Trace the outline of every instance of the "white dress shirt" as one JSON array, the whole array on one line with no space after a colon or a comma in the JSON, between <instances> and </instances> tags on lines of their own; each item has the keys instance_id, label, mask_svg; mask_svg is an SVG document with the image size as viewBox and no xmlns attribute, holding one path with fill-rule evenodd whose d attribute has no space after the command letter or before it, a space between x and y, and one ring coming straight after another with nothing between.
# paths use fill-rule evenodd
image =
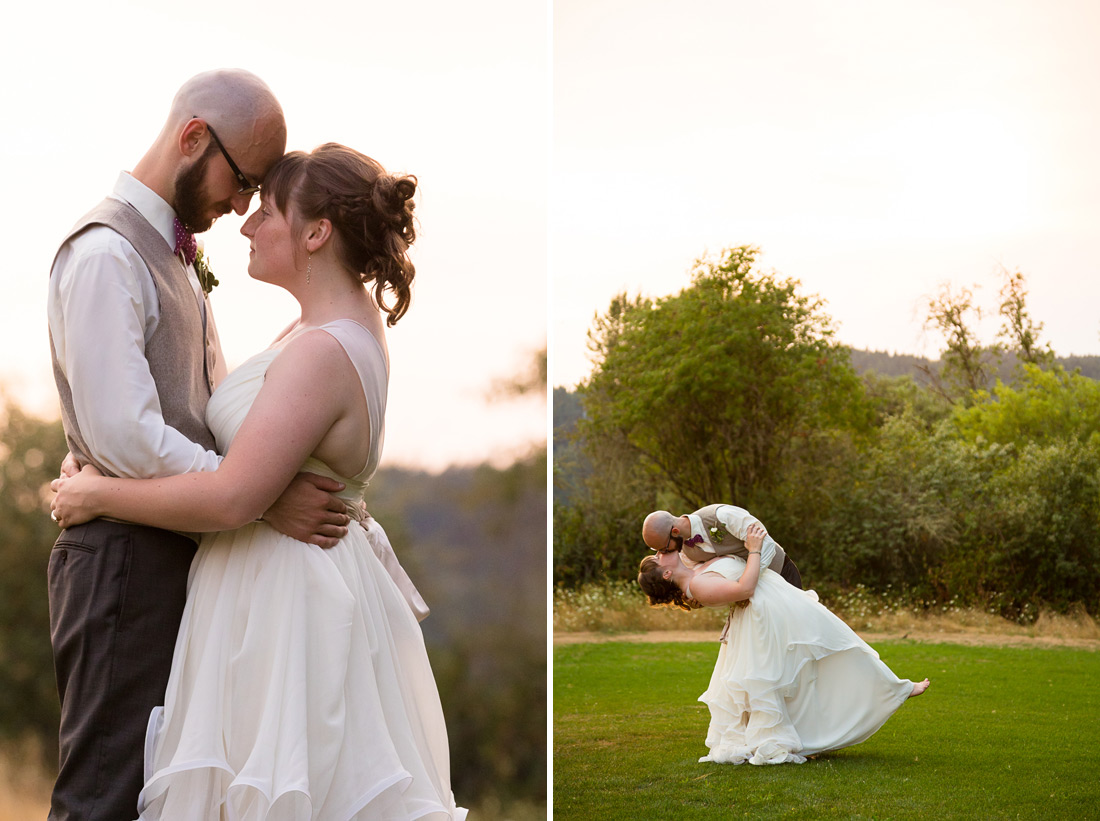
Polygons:
<instances>
[{"instance_id":1,"label":"white dress shirt","mask_svg":"<svg viewBox=\"0 0 1100 821\"><path fill-rule=\"evenodd\" d=\"M165 423L155 385L145 355L145 346L159 323L159 305L151 272L130 242L109 227L93 226L65 244L57 255L49 282L48 319L58 363L72 389L73 405L85 443L103 466L121 477L147 478L216 469L221 457L195 443ZM121 173L110 196L130 204L161 234L171 249L175 247L174 210L158 195L126 172ZM210 327L217 364L215 380L225 373L220 346L193 266L187 266L187 274Z\"/></svg>"},{"instance_id":2,"label":"white dress shirt","mask_svg":"<svg viewBox=\"0 0 1100 821\"><path fill-rule=\"evenodd\" d=\"M745 540L749 526L755 523L760 524L759 520L743 508L730 505L720 505L715 512L716 519L725 526L728 533L741 540ZM694 514L687 514L691 527L691 536L700 535L704 541L696 546L700 549L711 554L715 553L715 535L706 530L700 517ZM761 548L760 563L761 568L767 568L775 558L776 550L776 543L769 535L765 535ZM698 563L681 553L681 558L686 566L693 567Z\"/></svg>"}]
</instances>

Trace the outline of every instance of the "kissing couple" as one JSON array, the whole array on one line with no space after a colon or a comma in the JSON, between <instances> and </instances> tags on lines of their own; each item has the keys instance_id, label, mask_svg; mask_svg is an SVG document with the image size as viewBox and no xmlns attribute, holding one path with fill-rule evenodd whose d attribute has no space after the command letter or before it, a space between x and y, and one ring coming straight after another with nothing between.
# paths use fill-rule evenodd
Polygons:
<instances>
[{"instance_id":1,"label":"kissing couple","mask_svg":"<svg viewBox=\"0 0 1100 821\"><path fill-rule=\"evenodd\" d=\"M757 518L741 507L719 504L676 517L667 511L652 512L643 522L642 539L654 552L640 562L638 581L651 606L667 606L685 610L707 607L728 609L727 622L719 638L720 650L708 687L698 699L708 705L711 718L705 741L709 752L700 762L765 764L804 763L808 757L860 743L877 731L907 699L923 694L930 682L900 679L854 631L819 602L814 590L803 591L800 571Z\"/></svg>"},{"instance_id":2,"label":"kissing couple","mask_svg":"<svg viewBox=\"0 0 1100 821\"><path fill-rule=\"evenodd\" d=\"M283 110L266 84L246 70L216 70L189 79L174 97L164 127L131 173L121 173L111 194L77 223L58 249L50 274L48 313L53 363L69 450L51 513L62 529L48 562L51 635L61 705L60 764L49 816L52 821L142 819L260 819L463 818L451 794L446 727L418 621L427 610L398 564L382 528L365 513L362 497L382 453L389 370L385 331L407 312L411 297L414 177L388 174L375 160L337 143L287 154ZM214 279L193 238L230 210L245 216L256 193L260 200L240 231L250 243L248 274L290 292L302 311L268 348L227 375L207 295Z\"/></svg>"}]
</instances>

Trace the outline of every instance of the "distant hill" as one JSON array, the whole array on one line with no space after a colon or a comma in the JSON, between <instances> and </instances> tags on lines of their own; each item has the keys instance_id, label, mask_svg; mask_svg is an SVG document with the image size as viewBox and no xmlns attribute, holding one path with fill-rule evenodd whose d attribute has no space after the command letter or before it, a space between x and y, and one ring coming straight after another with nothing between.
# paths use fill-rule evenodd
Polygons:
<instances>
[{"instance_id":1,"label":"distant hill","mask_svg":"<svg viewBox=\"0 0 1100 821\"><path fill-rule=\"evenodd\" d=\"M934 373L939 373L941 365L940 360L933 360L913 355L855 349L851 349L851 363L858 373L871 371L887 376L900 376L909 375L915 378L923 377L926 369ZM1082 375L1092 379L1100 379L1100 355L1057 357L1056 362L1070 371L1079 370ZM1004 358L997 376L1006 382L1011 380L1016 361L1015 356L1009 355Z\"/></svg>"},{"instance_id":2,"label":"distant hill","mask_svg":"<svg viewBox=\"0 0 1100 821\"><path fill-rule=\"evenodd\" d=\"M583 415L583 408L578 394L563 387L555 387L553 391L553 424L555 435L555 446L557 442L557 433L559 429L565 432L571 431L575 426L577 422Z\"/></svg>"},{"instance_id":3,"label":"distant hill","mask_svg":"<svg viewBox=\"0 0 1100 821\"><path fill-rule=\"evenodd\" d=\"M580 484L591 472L590 462L578 443L572 436L578 422L584 414L583 407L578 393L562 387L556 387L553 391L553 454L554 498L556 503L568 504L573 501L574 494L579 491Z\"/></svg>"}]
</instances>

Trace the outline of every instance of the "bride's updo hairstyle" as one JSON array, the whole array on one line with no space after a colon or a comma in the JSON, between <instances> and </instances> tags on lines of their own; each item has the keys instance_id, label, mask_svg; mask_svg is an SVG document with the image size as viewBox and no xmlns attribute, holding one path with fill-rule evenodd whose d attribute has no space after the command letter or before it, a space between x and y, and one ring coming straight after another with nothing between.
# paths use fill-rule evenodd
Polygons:
<instances>
[{"instance_id":1,"label":"bride's updo hairstyle","mask_svg":"<svg viewBox=\"0 0 1100 821\"><path fill-rule=\"evenodd\" d=\"M409 306L415 269L407 252L415 237L413 213L416 177L391 175L376 161L348 147L328 142L309 153L298 151L288 153L270 170L263 182L263 192L284 215L296 222L325 218L332 222L334 247L338 260L366 283L374 283L373 294L376 302L388 315L387 324L392 326L404 315ZM393 292L395 300L392 306L384 301L386 288ZM293 217L287 209L292 204Z\"/></svg>"},{"instance_id":2,"label":"bride's updo hairstyle","mask_svg":"<svg viewBox=\"0 0 1100 821\"><path fill-rule=\"evenodd\" d=\"M640 587L647 597L647 603L652 607L659 607L664 606L689 611L703 607L696 599L686 597L681 589L670 580L663 578L662 571L655 555L649 555L642 559L637 580Z\"/></svg>"}]
</instances>

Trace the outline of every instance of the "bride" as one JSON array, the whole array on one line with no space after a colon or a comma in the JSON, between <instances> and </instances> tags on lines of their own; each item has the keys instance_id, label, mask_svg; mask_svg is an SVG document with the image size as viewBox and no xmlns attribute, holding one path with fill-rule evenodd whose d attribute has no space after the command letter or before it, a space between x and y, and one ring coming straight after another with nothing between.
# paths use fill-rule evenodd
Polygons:
<instances>
[{"instance_id":1,"label":"bride","mask_svg":"<svg viewBox=\"0 0 1100 821\"><path fill-rule=\"evenodd\" d=\"M731 556L716 558L689 570L676 550L648 556L641 561L638 582L652 606L665 604L687 610L703 606L731 608L709 687L698 699L708 705L712 717L705 741L710 753L699 761L760 764L803 763L808 756L853 745L868 739L910 697L922 694L929 685L928 678L918 683L898 678L848 626L818 602L816 593L797 589L772 570L760 568L760 550L766 532L760 524L753 524L745 540L749 553L747 561Z\"/></svg>"},{"instance_id":2,"label":"bride","mask_svg":"<svg viewBox=\"0 0 1100 821\"><path fill-rule=\"evenodd\" d=\"M164 706L152 715L146 743L146 782L138 803L142 819L268 819L463 818L451 794L447 734L436 688L414 612L374 552L388 546L383 530L368 517L328 550L294 541L257 520L298 472L304 469L342 481L349 515L362 520L362 497L382 450L389 366L384 331L407 311L414 268L406 252L414 237L412 214L415 178L388 175L375 160L332 142L311 152L290 152L266 175L259 207L241 228L251 244L249 275L286 289L300 302L301 316L268 348L228 376L208 402L207 420L225 457L217 471L148 480L109 479L86 467L74 478L60 480L53 510L63 528L102 516L177 530L206 532L193 563Z\"/></svg>"}]
</instances>

